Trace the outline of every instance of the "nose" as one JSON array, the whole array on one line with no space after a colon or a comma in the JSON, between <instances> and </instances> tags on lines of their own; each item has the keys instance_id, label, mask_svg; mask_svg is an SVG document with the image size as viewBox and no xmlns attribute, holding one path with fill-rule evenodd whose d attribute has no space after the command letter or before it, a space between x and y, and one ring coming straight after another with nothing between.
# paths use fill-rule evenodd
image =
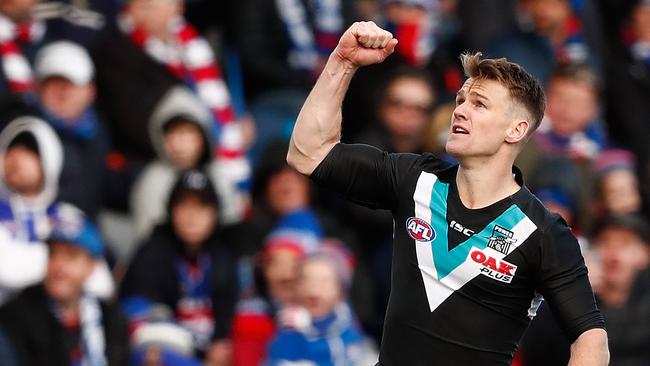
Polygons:
<instances>
[{"instance_id":1,"label":"nose","mask_svg":"<svg viewBox=\"0 0 650 366\"><path fill-rule=\"evenodd\" d=\"M467 120L467 115L465 107L464 108L465 103L463 103L455 107L453 113L453 117L455 121L457 119L462 120Z\"/></svg>"}]
</instances>

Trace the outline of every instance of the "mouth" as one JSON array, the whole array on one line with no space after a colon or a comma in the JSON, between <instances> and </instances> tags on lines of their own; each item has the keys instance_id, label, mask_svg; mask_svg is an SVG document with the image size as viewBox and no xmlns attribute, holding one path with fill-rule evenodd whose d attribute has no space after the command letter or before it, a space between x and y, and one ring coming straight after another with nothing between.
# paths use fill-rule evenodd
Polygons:
<instances>
[{"instance_id":1,"label":"mouth","mask_svg":"<svg viewBox=\"0 0 650 366\"><path fill-rule=\"evenodd\" d=\"M469 134L469 131L466 129L462 127L458 126L453 126L452 129L452 133L455 134Z\"/></svg>"}]
</instances>

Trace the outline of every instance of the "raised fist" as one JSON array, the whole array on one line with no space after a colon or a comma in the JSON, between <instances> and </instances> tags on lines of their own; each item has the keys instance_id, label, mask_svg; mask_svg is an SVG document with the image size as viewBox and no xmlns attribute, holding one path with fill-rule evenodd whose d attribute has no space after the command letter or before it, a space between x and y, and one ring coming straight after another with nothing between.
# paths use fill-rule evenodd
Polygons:
<instances>
[{"instance_id":1,"label":"raised fist","mask_svg":"<svg viewBox=\"0 0 650 366\"><path fill-rule=\"evenodd\" d=\"M382 29L370 20L369 22L356 22L345 32L341 38L337 47L334 52L343 60L350 62L356 66L364 66L383 62L389 55L393 53L398 42L391 33Z\"/></svg>"}]
</instances>

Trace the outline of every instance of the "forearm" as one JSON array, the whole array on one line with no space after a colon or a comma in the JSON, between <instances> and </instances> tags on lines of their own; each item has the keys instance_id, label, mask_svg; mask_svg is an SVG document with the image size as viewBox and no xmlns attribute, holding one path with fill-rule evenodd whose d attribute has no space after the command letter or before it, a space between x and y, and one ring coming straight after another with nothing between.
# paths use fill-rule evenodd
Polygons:
<instances>
[{"instance_id":1,"label":"forearm","mask_svg":"<svg viewBox=\"0 0 650 366\"><path fill-rule=\"evenodd\" d=\"M592 329L585 332L578 337L571 346L571 355L568 366L594 366L609 365L609 354L607 340L607 334L604 329Z\"/></svg>"},{"instance_id":2,"label":"forearm","mask_svg":"<svg viewBox=\"0 0 650 366\"><path fill-rule=\"evenodd\" d=\"M311 174L335 144L339 142L340 136L342 115L341 106L347 90L357 67L333 53L330 57L322 73L305 102L298 116L289 147L288 162L300 172L307 175Z\"/></svg>"}]
</instances>

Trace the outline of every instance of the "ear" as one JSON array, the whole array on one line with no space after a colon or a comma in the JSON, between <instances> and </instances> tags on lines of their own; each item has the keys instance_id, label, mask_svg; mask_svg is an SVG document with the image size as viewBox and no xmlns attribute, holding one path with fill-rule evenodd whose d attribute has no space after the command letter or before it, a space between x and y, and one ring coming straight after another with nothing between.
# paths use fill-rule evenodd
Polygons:
<instances>
[{"instance_id":1,"label":"ear","mask_svg":"<svg viewBox=\"0 0 650 366\"><path fill-rule=\"evenodd\" d=\"M510 144L515 144L525 140L527 136L527 132L529 131L530 125L528 121L523 119L521 120L516 120L511 126L508 130L505 137L505 141Z\"/></svg>"}]
</instances>

